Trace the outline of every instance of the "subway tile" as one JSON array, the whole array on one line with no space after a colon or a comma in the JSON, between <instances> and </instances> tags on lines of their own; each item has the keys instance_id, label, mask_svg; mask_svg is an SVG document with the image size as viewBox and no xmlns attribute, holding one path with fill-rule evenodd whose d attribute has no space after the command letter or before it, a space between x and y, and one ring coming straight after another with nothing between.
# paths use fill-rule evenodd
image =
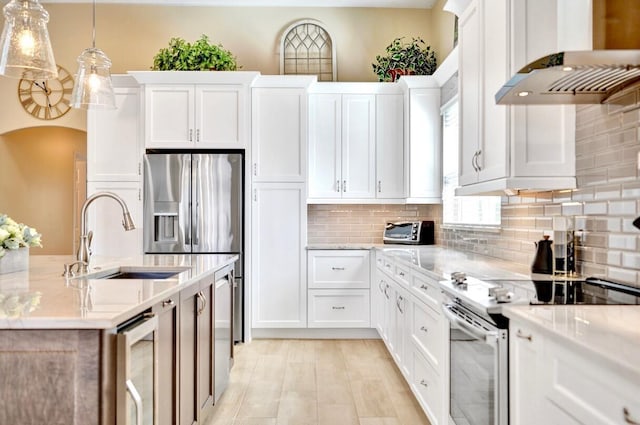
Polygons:
<instances>
[{"instance_id":1,"label":"subway tile","mask_svg":"<svg viewBox=\"0 0 640 425\"><path fill-rule=\"evenodd\" d=\"M562 206L560 205L554 204L552 205L545 205L544 208L544 215L547 216L551 216L562 215Z\"/></svg>"},{"instance_id":2,"label":"subway tile","mask_svg":"<svg viewBox=\"0 0 640 425\"><path fill-rule=\"evenodd\" d=\"M562 205L562 215L569 216L582 215L583 213L583 205L582 203L578 203L570 202L572 203L567 203Z\"/></svg>"},{"instance_id":3,"label":"subway tile","mask_svg":"<svg viewBox=\"0 0 640 425\"><path fill-rule=\"evenodd\" d=\"M613 232L619 232L622 230L621 225L621 219L619 218L609 218L607 219L606 220L606 231Z\"/></svg>"},{"instance_id":4,"label":"subway tile","mask_svg":"<svg viewBox=\"0 0 640 425\"><path fill-rule=\"evenodd\" d=\"M622 259L622 253L619 251L607 251L607 261L606 261L608 265L619 266L621 265Z\"/></svg>"},{"instance_id":5,"label":"subway tile","mask_svg":"<svg viewBox=\"0 0 640 425\"><path fill-rule=\"evenodd\" d=\"M610 151L599 153L595 155L595 167L599 168L611 165L614 165L622 161L623 157L622 150L618 151Z\"/></svg>"},{"instance_id":6,"label":"subway tile","mask_svg":"<svg viewBox=\"0 0 640 425\"><path fill-rule=\"evenodd\" d=\"M609 167L608 170L608 178L609 182L621 182L632 181L637 178L637 165L634 161L633 163L623 164L618 164L617 166Z\"/></svg>"},{"instance_id":7,"label":"subway tile","mask_svg":"<svg viewBox=\"0 0 640 425\"><path fill-rule=\"evenodd\" d=\"M584 234L584 238L583 243L585 246L594 247L607 248L607 239L608 239L606 234L589 232Z\"/></svg>"},{"instance_id":8,"label":"subway tile","mask_svg":"<svg viewBox=\"0 0 640 425\"><path fill-rule=\"evenodd\" d=\"M609 214L614 215L636 215L637 212L636 203L635 201L609 201Z\"/></svg>"},{"instance_id":9,"label":"subway tile","mask_svg":"<svg viewBox=\"0 0 640 425\"><path fill-rule=\"evenodd\" d=\"M640 269L640 253L630 252L623 252L622 255L622 266L626 268Z\"/></svg>"},{"instance_id":10,"label":"subway tile","mask_svg":"<svg viewBox=\"0 0 640 425\"><path fill-rule=\"evenodd\" d=\"M590 201L594 199L595 195L595 189L593 188L580 188L582 189L577 189L573 191L572 190L571 199L574 201Z\"/></svg>"},{"instance_id":11,"label":"subway tile","mask_svg":"<svg viewBox=\"0 0 640 425\"><path fill-rule=\"evenodd\" d=\"M582 155L578 157L576 157L576 161L575 166L576 166L576 170L586 170L591 169L595 167L595 156L593 155Z\"/></svg>"},{"instance_id":12,"label":"subway tile","mask_svg":"<svg viewBox=\"0 0 640 425\"><path fill-rule=\"evenodd\" d=\"M621 185L608 185L606 186L600 186L595 189L595 200L604 200L619 199L621 194Z\"/></svg>"},{"instance_id":13,"label":"subway tile","mask_svg":"<svg viewBox=\"0 0 640 425\"><path fill-rule=\"evenodd\" d=\"M557 203L570 202L571 200L572 192L568 190L564 190L562 191L554 191L553 194L553 202Z\"/></svg>"},{"instance_id":14,"label":"subway tile","mask_svg":"<svg viewBox=\"0 0 640 425\"><path fill-rule=\"evenodd\" d=\"M636 199L640 198L640 182L635 182L631 183L624 183L622 186L622 198L636 198Z\"/></svg>"},{"instance_id":15,"label":"subway tile","mask_svg":"<svg viewBox=\"0 0 640 425\"><path fill-rule=\"evenodd\" d=\"M605 202L586 202L584 205L584 212L582 212L586 215L602 215L607 213L607 203Z\"/></svg>"},{"instance_id":16,"label":"subway tile","mask_svg":"<svg viewBox=\"0 0 640 425\"><path fill-rule=\"evenodd\" d=\"M616 148L623 144L636 141L637 137L635 128L631 128L620 132L609 133L608 146L611 147Z\"/></svg>"},{"instance_id":17,"label":"subway tile","mask_svg":"<svg viewBox=\"0 0 640 425\"><path fill-rule=\"evenodd\" d=\"M637 246L637 238L635 235L619 234L609 234L608 240L608 244L609 248L618 249L635 250ZM592 244L588 242L589 245L593 245Z\"/></svg>"},{"instance_id":18,"label":"subway tile","mask_svg":"<svg viewBox=\"0 0 640 425\"><path fill-rule=\"evenodd\" d=\"M634 270L627 270L622 268L612 267L607 267L607 277L613 280L619 281L627 283L631 283L636 284L637 274Z\"/></svg>"},{"instance_id":19,"label":"subway tile","mask_svg":"<svg viewBox=\"0 0 640 425\"><path fill-rule=\"evenodd\" d=\"M638 233L638 229L634 226L633 225L634 218L623 218L622 221L622 231L628 233Z\"/></svg>"},{"instance_id":20,"label":"subway tile","mask_svg":"<svg viewBox=\"0 0 640 425\"><path fill-rule=\"evenodd\" d=\"M594 169L587 172L582 173L577 176L578 187L591 186L607 183L607 174L606 170L600 170Z\"/></svg>"}]
</instances>

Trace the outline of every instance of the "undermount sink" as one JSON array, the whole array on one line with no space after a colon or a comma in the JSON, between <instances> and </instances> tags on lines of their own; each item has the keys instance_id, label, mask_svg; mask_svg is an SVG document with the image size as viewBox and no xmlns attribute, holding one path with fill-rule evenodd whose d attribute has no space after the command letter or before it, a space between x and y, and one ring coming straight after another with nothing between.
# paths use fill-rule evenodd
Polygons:
<instances>
[{"instance_id":1,"label":"undermount sink","mask_svg":"<svg viewBox=\"0 0 640 425\"><path fill-rule=\"evenodd\" d=\"M189 269L189 267L163 267L143 266L139 267L131 266L123 266L115 268L95 272L80 276L77 278L88 279L141 279L158 280L167 279Z\"/></svg>"}]
</instances>

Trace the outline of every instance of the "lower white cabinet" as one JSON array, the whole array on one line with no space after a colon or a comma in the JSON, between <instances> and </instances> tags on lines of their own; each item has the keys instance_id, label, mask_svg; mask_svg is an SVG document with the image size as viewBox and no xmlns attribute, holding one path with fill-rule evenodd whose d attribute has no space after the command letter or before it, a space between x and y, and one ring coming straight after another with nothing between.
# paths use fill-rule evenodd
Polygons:
<instances>
[{"instance_id":1,"label":"lower white cabinet","mask_svg":"<svg viewBox=\"0 0 640 425\"><path fill-rule=\"evenodd\" d=\"M309 250L307 258L308 270L308 328L371 328L370 289L370 250L337 250Z\"/></svg>"},{"instance_id":2,"label":"lower white cabinet","mask_svg":"<svg viewBox=\"0 0 640 425\"><path fill-rule=\"evenodd\" d=\"M143 254L143 213L142 190L140 182L87 182L87 192L88 196L100 191L107 191L112 192L121 197L127 206L135 225L135 230L125 231L122 225L123 213L119 204L114 199L103 197L97 199L90 204L87 211L88 217L88 230L93 231L91 250L94 255L118 257L125 257Z\"/></svg>"},{"instance_id":3,"label":"lower white cabinet","mask_svg":"<svg viewBox=\"0 0 640 425\"><path fill-rule=\"evenodd\" d=\"M510 323L510 421L511 425L532 424L574 425L607 425L640 423L640 383L584 354L572 346L560 342L513 319Z\"/></svg>"},{"instance_id":4,"label":"lower white cabinet","mask_svg":"<svg viewBox=\"0 0 640 425\"><path fill-rule=\"evenodd\" d=\"M439 371L443 365L443 360L444 346L443 342L444 334L444 328L441 315L421 302L413 300L410 311L410 336L411 340L423 353L426 359L431 363L432 367Z\"/></svg>"},{"instance_id":5,"label":"lower white cabinet","mask_svg":"<svg viewBox=\"0 0 640 425\"><path fill-rule=\"evenodd\" d=\"M252 197L251 265L252 271L252 327L257 328L305 328L307 324L307 310L306 256L305 247L306 243L307 213L305 190L305 183L254 183Z\"/></svg>"},{"instance_id":6,"label":"lower white cabinet","mask_svg":"<svg viewBox=\"0 0 640 425\"><path fill-rule=\"evenodd\" d=\"M309 304L308 308L309 320L308 327L313 328L370 328L370 314L369 289L310 289L308 292L308 300Z\"/></svg>"},{"instance_id":7,"label":"lower white cabinet","mask_svg":"<svg viewBox=\"0 0 640 425\"><path fill-rule=\"evenodd\" d=\"M411 367L413 372L410 382L410 386L419 403L429 418L432 425L447 424L442 421L443 406L442 401L443 387L441 378L431 364L424 356L422 351L413 345L408 355L410 356Z\"/></svg>"}]
</instances>

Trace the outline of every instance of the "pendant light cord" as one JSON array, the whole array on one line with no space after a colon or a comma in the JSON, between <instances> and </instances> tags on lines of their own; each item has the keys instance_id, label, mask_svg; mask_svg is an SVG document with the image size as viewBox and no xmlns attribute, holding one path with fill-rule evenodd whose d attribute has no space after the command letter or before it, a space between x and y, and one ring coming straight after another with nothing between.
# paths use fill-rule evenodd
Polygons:
<instances>
[{"instance_id":1,"label":"pendant light cord","mask_svg":"<svg viewBox=\"0 0 640 425\"><path fill-rule=\"evenodd\" d=\"M93 22L92 41L92 46L95 50L96 44L95 42L96 38L96 0L93 0Z\"/></svg>"}]
</instances>

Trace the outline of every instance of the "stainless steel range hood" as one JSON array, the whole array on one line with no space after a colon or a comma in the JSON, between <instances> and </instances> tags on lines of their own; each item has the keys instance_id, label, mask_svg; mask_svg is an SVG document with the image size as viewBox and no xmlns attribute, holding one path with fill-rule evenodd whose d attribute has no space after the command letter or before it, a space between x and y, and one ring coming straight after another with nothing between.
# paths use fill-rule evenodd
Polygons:
<instances>
[{"instance_id":1,"label":"stainless steel range hood","mask_svg":"<svg viewBox=\"0 0 640 425\"><path fill-rule=\"evenodd\" d=\"M604 103L614 94L634 85L640 81L640 50L593 50L591 51L571 51L552 54L537 60L524 67L505 84L495 95L496 103L506 105L549 105L572 104L595 104Z\"/></svg>"}]
</instances>

